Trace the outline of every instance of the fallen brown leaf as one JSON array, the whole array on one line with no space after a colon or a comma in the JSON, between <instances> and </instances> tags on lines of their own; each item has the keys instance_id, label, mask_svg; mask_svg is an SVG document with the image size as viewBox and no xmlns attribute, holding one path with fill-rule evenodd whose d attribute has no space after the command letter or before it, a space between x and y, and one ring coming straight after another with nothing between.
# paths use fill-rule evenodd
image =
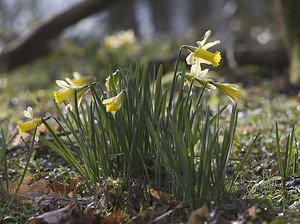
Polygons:
<instances>
[{"instance_id":1,"label":"fallen brown leaf","mask_svg":"<svg viewBox=\"0 0 300 224\"><path fill-rule=\"evenodd\" d=\"M247 218L247 220L253 221L257 219L258 218L257 211L256 207L254 206L250 207L245 213L245 217Z\"/></svg>"},{"instance_id":2,"label":"fallen brown leaf","mask_svg":"<svg viewBox=\"0 0 300 224\"><path fill-rule=\"evenodd\" d=\"M204 223L206 221L209 216L209 209L206 203L205 203L202 207L192 212L189 218L187 223L190 224L197 224Z\"/></svg>"},{"instance_id":3,"label":"fallen brown leaf","mask_svg":"<svg viewBox=\"0 0 300 224\"><path fill-rule=\"evenodd\" d=\"M84 215L86 220L87 220L88 223L94 223L92 224L101 223L101 221L102 217L98 214L96 214L94 213L94 209L88 209L86 214Z\"/></svg>"},{"instance_id":4,"label":"fallen brown leaf","mask_svg":"<svg viewBox=\"0 0 300 224\"><path fill-rule=\"evenodd\" d=\"M67 185L54 181L50 182L49 181L48 185L50 189L54 192L56 192L62 194L62 195L67 194L70 192L68 188L68 185Z\"/></svg>"},{"instance_id":5,"label":"fallen brown leaf","mask_svg":"<svg viewBox=\"0 0 300 224\"><path fill-rule=\"evenodd\" d=\"M69 193L74 191L76 188L77 183L81 180L78 178L70 178L67 182L67 184L63 184L59 182L55 181L48 183L49 188L54 192L57 192L63 195L69 195Z\"/></svg>"},{"instance_id":6,"label":"fallen brown leaf","mask_svg":"<svg viewBox=\"0 0 300 224\"><path fill-rule=\"evenodd\" d=\"M26 173L22 182L18 191L18 194L21 196L25 196L29 191L29 186L28 186L30 182L31 181L33 176L30 172L26 172ZM16 191L19 183L17 179L16 181L12 182L9 186L9 192L10 194L14 194Z\"/></svg>"},{"instance_id":7,"label":"fallen brown leaf","mask_svg":"<svg viewBox=\"0 0 300 224\"><path fill-rule=\"evenodd\" d=\"M36 193L47 194L51 191L50 190L47 185L47 181L43 179L38 180L34 182L30 185L31 182L33 177L33 174L27 171L22 182L19 189L18 194L20 196L25 196L29 193ZM14 194L16 192L18 185L18 181L16 181L9 185L10 194Z\"/></svg>"},{"instance_id":8,"label":"fallen brown leaf","mask_svg":"<svg viewBox=\"0 0 300 224\"><path fill-rule=\"evenodd\" d=\"M157 211L148 209L146 210L145 210L141 212L134 217L127 223L132 224L148 223L156 217L157 217Z\"/></svg>"},{"instance_id":9,"label":"fallen brown leaf","mask_svg":"<svg viewBox=\"0 0 300 224\"><path fill-rule=\"evenodd\" d=\"M173 198L170 194L167 193L162 191L158 191L152 188L150 188L149 193L150 191L150 195L160 203L169 205L173 205L178 204L176 200L174 199Z\"/></svg>"},{"instance_id":10,"label":"fallen brown leaf","mask_svg":"<svg viewBox=\"0 0 300 224\"><path fill-rule=\"evenodd\" d=\"M47 181L43 179L41 179L37 181L31 184L33 185L29 186L29 192L26 193L29 193L33 192L36 193L41 193L45 195L49 194L50 192L50 190L47 184Z\"/></svg>"},{"instance_id":11,"label":"fallen brown leaf","mask_svg":"<svg viewBox=\"0 0 300 224\"><path fill-rule=\"evenodd\" d=\"M64 208L45 213L35 218L34 220L36 224L78 224L76 223L85 224L89 224L80 211L79 206L75 203L73 204L68 206Z\"/></svg>"},{"instance_id":12,"label":"fallen brown leaf","mask_svg":"<svg viewBox=\"0 0 300 224\"><path fill-rule=\"evenodd\" d=\"M102 218L101 217L101 222L99 223L104 224L120 224L124 223L125 219L125 214L124 210L120 210L116 212Z\"/></svg>"}]
</instances>

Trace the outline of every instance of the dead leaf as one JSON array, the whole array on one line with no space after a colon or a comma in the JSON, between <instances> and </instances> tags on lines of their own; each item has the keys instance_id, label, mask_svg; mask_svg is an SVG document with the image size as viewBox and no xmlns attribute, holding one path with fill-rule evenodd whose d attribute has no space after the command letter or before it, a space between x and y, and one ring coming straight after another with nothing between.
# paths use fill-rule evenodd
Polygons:
<instances>
[{"instance_id":1,"label":"dead leaf","mask_svg":"<svg viewBox=\"0 0 300 224\"><path fill-rule=\"evenodd\" d=\"M29 185L29 190L28 194L29 192L32 193L30 192L36 193L40 193L46 195L50 193L50 189L49 188L46 180L42 179L39 180L35 182L30 186Z\"/></svg>"},{"instance_id":2,"label":"dead leaf","mask_svg":"<svg viewBox=\"0 0 300 224\"><path fill-rule=\"evenodd\" d=\"M57 192L63 195L69 195L69 193L74 191L76 188L77 183L81 182L80 181L80 178L70 178L67 182L67 184L63 184L59 182L55 181L48 183L48 185L53 192Z\"/></svg>"},{"instance_id":3,"label":"dead leaf","mask_svg":"<svg viewBox=\"0 0 300 224\"><path fill-rule=\"evenodd\" d=\"M86 214L84 215L86 220L87 220L88 223L101 223L101 221L102 217L98 214L96 214L94 213L94 209L88 209Z\"/></svg>"},{"instance_id":4,"label":"dead leaf","mask_svg":"<svg viewBox=\"0 0 300 224\"><path fill-rule=\"evenodd\" d=\"M93 209L88 209L87 213L84 215L85 219L88 223L99 224L120 224L124 223L125 218L125 214L123 210L120 210L107 216L103 217L102 218L99 214L95 214Z\"/></svg>"},{"instance_id":5,"label":"dead leaf","mask_svg":"<svg viewBox=\"0 0 300 224\"><path fill-rule=\"evenodd\" d=\"M45 213L35 218L35 220L34 220L36 224L74 224L79 223L84 224L88 224L88 223L80 211L79 206L75 203L64 208Z\"/></svg>"},{"instance_id":6,"label":"dead leaf","mask_svg":"<svg viewBox=\"0 0 300 224\"><path fill-rule=\"evenodd\" d=\"M20 186L18 193L19 196L26 196L30 193L40 193L45 195L51 192L47 185L47 181L43 179L38 180L30 184L32 180L33 176L33 174L29 172L26 172L25 176ZM18 184L17 180L16 182L12 183L10 187L10 194L14 194L16 191Z\"/></svg>"},{"instance_id":7,"label":"dead leaf","mask_svg":"<svg viewBox=\"0 0 300 224\"><path fill-rule=\"evenodd\" d=\"M256 207L254 206L251 207L247 210L245 215L247 219L248 220L253 221L257 219L258 218L257 211Z\"/></svg>"},{"instance_id":8,"label":"dead leaf","mask_svg":"<svg viewBox=\"0 0 300 224\"><path fill-rule=\"evenodd\" d=\"M33 202L34 202L36 210L41 214L59 209L60 208L65 207L75 202L70 199L62 196L60 194L55 192L52 192L47 195L44 195L36 193L30 193L29 195Z\"/></svg>"},{"instance_id":9,"label":"dead leaf","mask_svg":"<svg viewBox=\"0 0 300 224\"><path fill-rule=\"evenodd\" d=\"M209 216L209 209L206 203L205 203L202 207L192 212L189 218L187 223L190 224L197 224L204 223L206 221Z\"/></svg>"},{"instance_id":10,"label":"dead leaf","mask_svg":"<svg viewBox=\"0 0 300 224\"><path fill-rule=\"evenodd\" d=\"M120 224L124 223L125 219L125 214L124 210L120 210L116 212L102 218L100 223L103 224Z\"/></svg>"},{"instance_id":11,"label":"dead leaf","mask_svg":"<svg viewBox=\"0 0 300 224\"><path fill-rule=\"evenodd\" d=\"M100 199L100 207L104 207L110 204L113 204L116 198L116 192L113 186L105 186L105 190L104 190L103 194Z\"/></svg>"},{"instance_id":12,"label":"dead leaf","mask_svg":"<svg viewBox=\"0 0 300 224\"><path fill-rule=\"evenodd\" d=\"M167 193L162 191L158 191L152 188L151 187L149 191L151 195L151 196L156 199L159 203L170 205L173 205L178 204L176 200L174 199L173 198L170 194Z\"/></svg>"},{"instance_id":13,"label":"dead leaf","mask_svg":"<svg viewBox=\"0 0 300 224\"><path fill-rule=\"evenodd\" d=\"M33 174L27 171L22 182L20 186L18 191L18 195L23 196L24 196L29 192L29 185L33 177ZM9 187L9 193L11 194L15 194L16 191L19 183L20 179L11 183Z\"/></svg>"},{"instance_id":14,"label":"dead leaf","mask_svg":"<svg viewBox=\"0 0 300 224\"><path fill-rule=\"evenodd\" d=\"M141 212L134 217L127 223L132 224L148 223L156 217L157 217L157 211L148 209L146 210L145 210Z\"/></svg>"},{"instance_id":15,"label":"dead leaf","mask_svg":"<svg viewBox=\"0 0 300 224\"><path fill-rule=\"evenodd\" d=\"M153 220L151 220L151 223L157 223L164 220L177 210L182 208L183 206L183 204L181 203L177 205L172 209L167 211L160 215Z\"/></svg>"},{"instance_id":16,"label":"dead leaf","mask_svg":"<svg viewBox=\"0 0 300 224\"><path fill-rule=\"evenodd\" d=\"M67 187L67 185L54 181L52 181L48 183L48 185L53 192L56 192L61 194L62 195L67 194L69 193Z\"/></svg>"},{"instance_id":17,"label":"dead leaf","mask_svg":"<svg viewBox=\"0 0 300 224\"><path fill-rule=\"evenodd\" d=\"M77 185L81 180L78 176L77 178L69 178L67 181L68 183L72 189L75 189Z\"/></svg>"}]
</instances>

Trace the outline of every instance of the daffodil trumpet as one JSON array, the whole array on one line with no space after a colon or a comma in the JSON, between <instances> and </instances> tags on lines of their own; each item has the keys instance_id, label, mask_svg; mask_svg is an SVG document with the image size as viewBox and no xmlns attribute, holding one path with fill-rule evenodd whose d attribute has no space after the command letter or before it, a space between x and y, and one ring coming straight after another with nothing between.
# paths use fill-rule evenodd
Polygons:
<instances>
[{"instance_id":1,"label":"daffodil trumpet","mask_svg":"<svg viewBox=\"0 0 300 224\"><path fill-rule=\"evenodd\" d=\"M237 84L223 83L213 82L213 85L226 95L229 99L233 102L241 97L241 92L238 85Z\"/></svg>"},{"instance_id":2,"label":"daffodil trumpet","mask_svg":"<svg viewBox=\"0 0 300 224\"><path fill-rule=\"evenodd\" d=\"M20 123L22 122L17 122L17 123L19 130L19 134L21 135L25 132L27 132L33 129L42 124L42 120L40 119L34 119L26 122Z\"/></svg>"}]
</instances>

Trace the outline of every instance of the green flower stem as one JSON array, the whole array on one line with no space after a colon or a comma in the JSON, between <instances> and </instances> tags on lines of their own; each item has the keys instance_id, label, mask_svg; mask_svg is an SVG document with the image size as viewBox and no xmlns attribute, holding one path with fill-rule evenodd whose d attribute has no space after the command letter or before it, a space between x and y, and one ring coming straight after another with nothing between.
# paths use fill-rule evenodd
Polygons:
<instances>
[{"instance_id":1,"label":"green flower stem","mask_svg":"<svg viewBox=\"0 0 300 224\"><path fill-rule=\"evenodd\" d=\"M2 160L3 164L4 173L6 185L6 191L8 194L9 190L8 173L7 162L7 157L6 159L7 151L7 145L5 139L5 137L3 129L1 127L1 132L2 144L3 162Z\"/></svg>"},{"instance_id":2,"label":"green flower stem","mask_svg":"<svg viewBox=\"0 0 300 224\"><path fill-rule=\"evenodd\" d=\"M31 157L31 156L33 149L35 139L37 128L38 127L35 127L34 132L32 139L31 145L29 147L28 145L24 140L21 136L21 138L22 140L28 148L29 152L28 151L28 156L23 172L19 183L18 184L17 188L15 192L15 196L16 196L20 188L26 174L29 164Z\"/></svg>"},{"instance_id":3,"label":"green flower stem","mask_svg":"<svg viewBox=\"0 0 300 224\"><path fill-rule=\"evenodd\" d=\"M179 61L181 55L182 49L186 49L187 47L186 45L182 45L179 50L177 56L175 64L173 79L172 84L169 100L169 104L167 110L168 117L167 115L168 119L169 118L172 106L173 97L175 89L177 77L177 73Z\"/></svg>"}]
</instances>

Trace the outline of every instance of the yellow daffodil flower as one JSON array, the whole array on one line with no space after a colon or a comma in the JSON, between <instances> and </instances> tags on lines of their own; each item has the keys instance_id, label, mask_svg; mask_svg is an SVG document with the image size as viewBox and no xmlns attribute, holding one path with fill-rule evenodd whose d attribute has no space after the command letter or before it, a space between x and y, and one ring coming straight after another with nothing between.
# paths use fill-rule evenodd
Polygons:
<instances>
[{"instance_id":1,"label":"yellow daffodil flower","mask_svg":"<svg viewBox=\"0 0 300 224\"><path fill-rule=\"evenodd\" d=\"M112 82L114 87L117 87L119 81L118 74L118 70L111 75L113 76L110 75L105 79L106 83L105 81L105 86L109 92L110 91L112 90L110 84L110 82ZM112 77L112 81L110 80L111 78Z\"/></svg>"},{"instance_id":2,"label":"yellow daffodil flower","mask_svg":"<svg viewBox=\"0 0 300 224\"><path fill-rule=\"evenodd\" d=\"M102 102L106 107L106 111L112 113L114 116L116 112L121 108L124 98L124 91L126 90L122 90L117 96L113 97L112 97L108 99L103 100Z\"/></svg>"},{"instance_id":3,"label":"yellow daffodil flower","mask_svg":"<svg viewBox=\"0 0 300 224\"><path fill-rule=\"evenodd\" d=\"M192 65L196 64L199 66L203 63L208 64L212 64L214 67L219 66L219 63L221 59L221 55L219 51L217 51L213 53L207 50L209 48L217 44L220 44L220 40L217 40L213 42L206 43L207 39L209 38L211 34L211 30L208 30L205 34L203 40L197 42L198 47L188 47L190 53L187 57L186 60L187 64Z\"/></svg>"},{"instance_id":4,"label":"yellow daffodil flower","mask_svg":"<svg viewBox=\"0 0 300 224\"><path fill-rule=\"evenodd\" d=\"M23 123L19 122L17 122L19 130L20 135L25 132L29 131L42 124L42 123L41 119L34 119Z\"/></svg>"},{"instance_id":5,"label":"yellow daffodil flower","mask_svg":"<svg viewBox=\"0 0 300 224\"><path fill-rule=\"evenodd\" d=\"M202 70L200 69L202 68L196 65L192 65L191 70L191 72L185 74L186 84L191 84L192 82L194 86L201 88L207 83L206 85L206 89L208 90L215 89L215 88L216 87L211 84L210 83L211 79L205 78L205 77L209 70L208 69Z\"/></svg>"},{"instance_id":6,"label":"yellow daffodil flower","mask_svg":"<svg viewBox=\"0 0 300 224\"><path fill-rule=\"evenodd\" d=\"M241 95L241 92L238 85L236 84L222 83L214 82L213 85L215 86L227 96L228 96L231 101L234 102L234 101L239 99Z\"/></svg>"},{"instance_id":7,"label":"yellow daffodil flower","mask_svg":"<svg viewBox=\"0 0 300 224\"><path fill-rule=\"evenodd\" d=\"M33 118L33 114L32 109L31 107L28 107L27 110L24 111L24 115L25 117L30 119L29 121L21 123L20 121L18 122L17 123L19 130L20 136L23 133L31 130L42 124L42 120L41 119L37 119Z\"/></svg>"},{"instance_id":8,"label":"yellow daffodil flower","mask_svg":"<svg viewBox=\"0 0 300 224\"><path fill-rule=\"evenodd\" d=\"M56 80L57 85L63 88L59 89L61 90L55 91L53 92L55 100L56 103L59 104L64 101L67 100L70 102L74 101L73 97L74 99L75 89L77 92L77 96L79 103L82 98L83 94L87 91L86 86L87 78L81 78L79 74L79 73L74 72L76 73L73 73L74 79L72 80L68 78L64 79L67 81L61 80Z\"/></svg>"}]
</instances>

